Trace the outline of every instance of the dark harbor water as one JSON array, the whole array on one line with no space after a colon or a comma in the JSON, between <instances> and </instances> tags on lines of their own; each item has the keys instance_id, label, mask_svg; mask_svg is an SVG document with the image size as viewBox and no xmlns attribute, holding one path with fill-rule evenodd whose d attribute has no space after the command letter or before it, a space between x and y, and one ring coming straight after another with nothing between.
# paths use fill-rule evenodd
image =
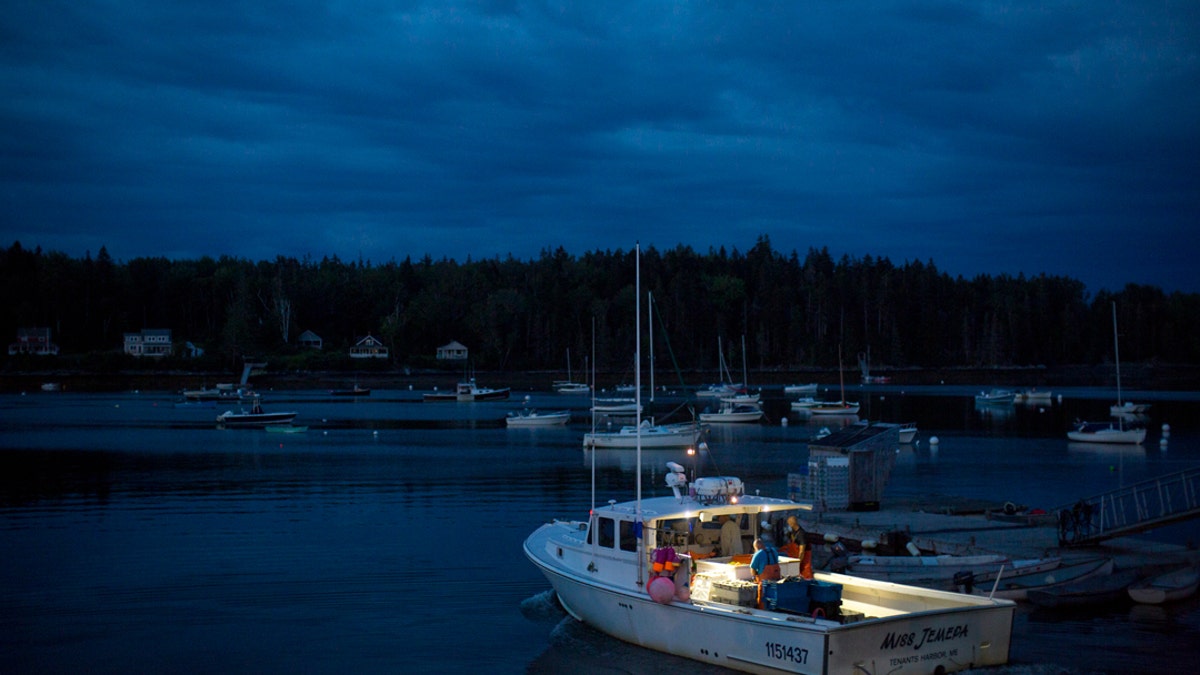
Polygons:
<instances>
[{"instance_id":1,"label":"dark harbor water","mask_svg":"<svg viewBox=\"0 0 1200 675\"><path fill-rule=\"evenodd\" d=\"M436 672L441 673L724 672L620 643L574 622L555 605L546 582L520 551L523 538L552 517L583 518L593 501L590 457L580 446L588 427L587 398L529 392L538 410L572 408L577 415L566 428L505 429L502 419L526 394L501 403L421 403L419 391L376 391L366 399L333 398L323 391L265 393L264 408L296 411L306 434L217 429L213 418L230 407L178 408L172 392L0 394L0 673L257 672ZM1132 482L1200 464L1200 393L1127 392L1127 399L1153 403L1144 447L1102 448L1067 443L1065 432L1072 419L1105 417L1111 394L1098 390L1061 390L1062 403L977 410L971 397L979 388L877 386L848 392L863 402L862 419L920 423L920 443L902 449L886 498L949 495L1053 507ZM1007 673L1162 673L1200 670L1200 596L1166 607L1119 606L1082 615L1019 610ZM704 474L740 475L749 489L786 497L786 474L805 463L804 442L820 427L793 416L781 425L787 406L777 390L768 401L769 424L713 426ZM632 498L635 469L631 453L596 453L595 501ZM662 493L663 462L679 459L675 452L647 451L643 487ZM1200 541L1200 526L1187 522L1146 536L1177 544ZM1171 424L1170 441L1161 447L1161 424ZM660 397L655 405L669 411L673 399Z\"/></svg>"}]
</instances>

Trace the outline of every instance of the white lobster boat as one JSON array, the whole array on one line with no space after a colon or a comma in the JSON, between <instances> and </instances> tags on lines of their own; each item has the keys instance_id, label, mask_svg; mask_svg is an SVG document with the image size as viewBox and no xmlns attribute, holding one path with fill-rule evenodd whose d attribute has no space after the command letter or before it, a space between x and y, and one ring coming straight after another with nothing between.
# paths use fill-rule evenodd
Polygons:
<instances>
[{"instance_id":1,"label":"white lobster boat","mask_svg":"<svg viewBox=\"0 0 1200 675\"><path fill-rule=\"evenodd\" d=\"M1014 602L836 574L818 573L808 582L791 576L764 587L764 595L780 599L759 609L754 582L747 580L748 567L729 558L698 559L692 576L692 557L712 553L696 534L719 515L734 515L747 537L760 536L771 523L806 507L787 500L744 494L740 480L728 477L701 478L689 484L681 466L668 462L667 482L674 494L596 507L586 521L554 521L537 529L524 543L525 555L546 575L564 609L574 618L614 637L652 649L749 673L913 673L946 672L1004 664L1009 658ZM680 561L673 578L654 573L655 562L666 552ZM781 558L785 575L798 573L795 560ZM836 600L815 600L818 589L838 596Z\"/></svg>"}]
</instances>

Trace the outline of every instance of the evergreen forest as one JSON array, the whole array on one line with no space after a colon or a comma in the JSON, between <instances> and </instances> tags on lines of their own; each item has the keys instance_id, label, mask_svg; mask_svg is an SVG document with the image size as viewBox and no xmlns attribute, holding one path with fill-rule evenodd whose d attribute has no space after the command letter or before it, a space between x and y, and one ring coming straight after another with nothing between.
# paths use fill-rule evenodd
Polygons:
<instances>
[{"instance_id":1,"label":"evergreen forest","mask_svg":"<svg viewBox=\"0 0 1200 675\"><path fill-rule=\"evenodd\" d=\"M270 359L274 366L304 368L343 367L346 350L364 335L374 335L390 349L386 368L433 366L436 348L456 339L471 350L471 367L483 370L565 370L568 355L577 373L594 352L595 367L618 373L632 362L635 326L635 251L621 249L572 255L560 248L543 250L535 259L496 258L464 261L402 258L381 264L332 257L254 261L228 256L181 260L150 256L115 262L103 247L94 258L23 249L19 242L0 252L0 333L14 341L19 327L50 327L62 359L93 367L132 367L133 358L122 354L123 333L168 327L177 345L187 341L205 349L198 363L183 364L177 349L174 368L239 370L244 358ZM719 339L729 363L740 369L744 339L746 361L755 369L837 368L841 350L847 368L857 367L856 355L869 350L872 367L1011 367L1106 363L1113 359L1112 302L1117 304L1121 362L1200 364L1200 294L1172 292L1134 284L1090 296L1080 280L1050 275L953 277L938 270L933 261L895 265L885 257L833 258L827 249L811 249L803 256L775 251L765 236L747 250L642 249L643 329L651 296L657 356L684 370L717 368ZM296 338L307 329L324 338L323 351L300 350Z\"/></svg>"}]
</instances>

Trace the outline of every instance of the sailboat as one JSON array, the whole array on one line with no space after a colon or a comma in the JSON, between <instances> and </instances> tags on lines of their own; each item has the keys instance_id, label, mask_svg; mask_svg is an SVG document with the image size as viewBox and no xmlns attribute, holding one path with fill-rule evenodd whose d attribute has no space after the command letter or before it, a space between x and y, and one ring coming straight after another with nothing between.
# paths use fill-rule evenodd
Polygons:
<instances>
[{"instance_id":1,"label":"sailboat","mask_svg":"<svg viewBox=\"0 0 1200 675\"><path fill-rule=\"evenodd\" d=\"M847 402L845 398L844 379L841 350L839 345L839 374L841 398L839 402L832 402L824 401L805 406L803 410L813 415L857 415L860 406L858 402ZM794 405L792 409L797 409Z\"/></svg>"},{"instance_id":2,"label":"sailboat","mask_svg":"<svg viewBox=\"0 0 1200 675\"><path fill-rule=\"evenodd\" d=\"M664 496L642 498L643 452L638 442L634 500L597 505L593 467L592 508L582 510L585 520L556 520L538 527L523 543L524 554L548 580L559 603L571 617L622 641L696 661L752 673L803 672L809 673L858 672L865 664L887 666L890 673L950 672L1008 663L1015 602L822 572L801 580L798 559L779 556L780 581L757 583L750 580L750 567L731 556L714 557L721 516L731 516L743 537L762 537L787 517L811 509L811 505L758 495L733 476L689 477L681 464L666 462ZM638 308L635 378L640 386L640 312ZM635 394L640 407L642 393L639 385Z\"/></svg>"},{"instance_id":3,"label":"sailboat","mask_svg":"<svg viewBox=\"0 0 1200 675\"><path fill-rule=\"evenodd\" d=\"M567 353L567 372L568 376L567 380L554 381L553 388L557 393L564 394L585 394L590 392L590 386L585 382L574 382L571 373L571 366L570 351L568 348ZM586 360L584 371L587 372Z\"/></svg>"},{"instance_id":4,"label":"sailboat","mask_svg":"<svg viewBox=\"0 0 1200 675\"><path fill-rule=\"evenodd\" d=\"M745 393L745 383L734 383L731 373L725 360L720 335L718 338L719 375L723 381L699 390L695 395L699 398L726 398Z\"/></svg>"},{"instance_id":5,"label":"sailboat","mask_svg":"<svg viewBox=\"0 0 1200 675\"><path fill-rule=\"evenodd\" d=\"M1112 305L1113 321L1114 348L1117 388L1117 404L1111 407L1111 412L1117 419L1103 422L1079 422L1067 435L1069 440L1081 442L1129 444L1140 444L1144 442L1147 433L1144 427L1126 427L1118 410L1125 406L1121 399L1119 348L1115 301Z\"/></svg>"},{"instance_id":6,"label":"sailboat","mask_svg":"<svg viewBox=\"0 0 1200 675\"><path fill-rule=\"evenodd\" d=\"M627 450L647 448L664 449L696 449L707 427L693 422L684 422L669 424L655 424L652 418L642 419L640 336L637 361L634 365L635 375L635 399L604 401L593 399L593 429L582 437L584 450ZM595 414L615 414L623 418L632 415L634 424L626 424L615 430L597 431L595 423ZM651 374L650 399L654 399L653 370L653 298L647 293L649 307L651 358ZM640 330L640 294L638 300L638 330Z\"/></svg>"}]
</instances>

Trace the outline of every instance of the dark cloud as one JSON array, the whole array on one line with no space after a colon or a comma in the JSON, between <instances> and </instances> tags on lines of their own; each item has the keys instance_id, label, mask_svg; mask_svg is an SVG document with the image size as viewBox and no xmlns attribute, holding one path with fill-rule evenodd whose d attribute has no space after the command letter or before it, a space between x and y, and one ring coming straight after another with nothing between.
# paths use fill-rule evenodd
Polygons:
<instances>
[{"instance_id":1,"label":"dark cloud","mask_svg":"<svg viewBox=\"0 0 1200 675\"><path fill-rule=\"evenodd\" d=\"M693 4L494 2L176 2L10 2L0 22L0 239L80 255L104 245L115 257L233 255L265 260L280 255L357 258L532 256L559 245L574 253L632 245L747 248L763 233L783 252L828 246L832 253L934 262L950 274L1059 274L1080 278L1093 290L1142 283L1200 292L1195 229L1200 211L1200 7L1192 3L849 3L701 3Z\"/></svg>"}]
</instances>

